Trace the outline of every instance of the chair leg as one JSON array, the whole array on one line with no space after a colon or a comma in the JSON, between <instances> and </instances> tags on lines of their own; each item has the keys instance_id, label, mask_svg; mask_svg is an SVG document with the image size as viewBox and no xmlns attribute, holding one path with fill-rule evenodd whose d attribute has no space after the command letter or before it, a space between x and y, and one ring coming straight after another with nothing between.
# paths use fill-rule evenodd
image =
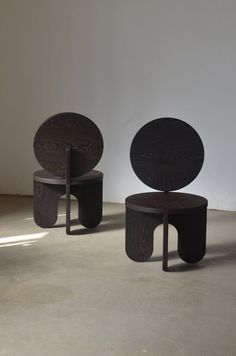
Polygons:
<instances>
[{"instance_id":1,"label":"chair leg","mask_svg":"<svg viewBox=\"0 0 236 356\"><path fill-rule=\"evenodd\" d=\"M126 253L129 258L137 262L143 262L149 259L153 252L153 234L156 227L163 222L162 215L147 214L140 212L138 212L126 207Z\"/></svg>"},{"instance_id":2,"label":"chair leg","mask_svg":"<svg viewBox=\"0 0 236 356\"><path fill-rule=\"evenodd\" d=\"M102 219L102 203L103 181L93 183L80 185L81 186L71 186L71 193L78 199L79 205L79 219L82 226L89 228L93 228L99 225Z\"/></svg>"},{"instance_id":3,"label":"chair leg","mask_svg":"<svg viewBox=\"0 0 236 356\"><path fill-rule=\"evenodd\" d=\"M162 267L163 271L167 271L168 269L168 216L169 215L165 214L163 216L163 256Z\"/></svg>"},{"instance_id":4,"label":"chair leg","mask_svg":"<svg viewBox=\"0 0 236 356\"><path fill-rule=\"evenodd\" d=\"M37 225L44 228L52 227L55 223L57 219L58 207L58 201L60 197L64 192L64 186L55 185L51 185L34 181L33 184L34 193L33 194L33 210L34 220Z\"/></svg>"},{"instance_id":5,"label":"chair leg","mask_svg":"<svg viewBox=\"0 0 236 356\"><path fill-rule=\"evenodd\" d=\"M207 209L205 208L197 209L194 213L190 213L172 216L169 217L169 223L173 224L176 228L178 232L178 252L181 259L188 263L195 263L200 261L204 257L206 249L206 225Z\"/></svg>"}]
</instances>

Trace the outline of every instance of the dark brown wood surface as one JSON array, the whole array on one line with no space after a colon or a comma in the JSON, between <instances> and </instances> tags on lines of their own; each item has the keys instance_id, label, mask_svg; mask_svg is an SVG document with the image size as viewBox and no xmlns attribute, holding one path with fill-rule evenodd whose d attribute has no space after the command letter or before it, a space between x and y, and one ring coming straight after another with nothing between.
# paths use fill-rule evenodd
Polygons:
<instances>
[{"instance_id":1,"label":"dark brown wood surface","mask_svg":"<svg viewBox=\"0 0 236 356\"><path fill-rule=\"evenodd\" d=\"M204 148L200 137L196 131L188 124L181 120L173 118L161 118L149 122L140 129L135 136L131 145L130 156L131 163L135 173L142 182L152 188L163 191L171 191L180 189L192 182L200 171L204 160Z\"/></svg>"},{"instance_id":2,"label":"dark brown wood surface","mask_svg":"<svg viewBox=\"0 0 236 356\"><path fill-rule=\"evenodd\" d=\"M159 192L152 192L146 193L137 194L129 196L126 200L126 204L127 208L138 211L146 213L161 214L182 214L198 209L202 207L206 207L208 203L206 199L203 197L196 195L184 193L179 193L173 192L169 193Z\"/></svg>"},{"instance_id":3,"label":"dark brown wood surface","mask_svg":"<svg viewBox=\"0 0 236 356\"><path fill-rule=\"evenodd\" d=\"M71 195L75 196L79 203L79 218L80 224L88 228L94 228L101 222L102 216L102 194L103 180L96 180L92 182L90 180L88 183L71 185L70 189ZM43 228L52 227L56 223L58 212L58 202L61 196L66 193L66 185L62 184L58 185L54 184L48 184L34 180L34 194L33 198L34 216L34 220L37 225Z\"/></svg>"},{"instance_id":4,"label":"dark brown wood surface","mask_svg":"<svg viewBox=\"0 0 236 356\"><path fill-rule=\"evenodd\" d=\"M34 171L33 177L34 181L35 181L48 184L61 185L65 185L66 183L66 179L64 178L58 177L44 170L40 170L35 172ZM88 173L78 177L75 177L71 178L70 183L72 185L78 185L92 183L99 181L103 179L103 173L99 171L95 170L93 170Z\"/></svg>"},{"instance_id":5,"label":"dark brown wood surface","mask_svg":"<svg viewBox=\"0 0 236 356\"><path fill-rule=\"evenodd\" d=\"M103 152L103 139L100 131L96 125L91 120L84 116L76 113L67 112L54 115L48 119L40 126L35 135L34 140L34 151L36 158L42 167L47 171L57 176L64 178L66 169L66 148L71 147L71 176L73 177L85 174L93 169L99 161Z\"/></svg>"},{"instance_id":6,"label":"dark brown wood surface","mask_svg":"<svg viewBox=\"0 0 236 356\"><path fill-rule=\"evenodd\" d=\"M195 263L200 261L204 257L206 249L206 228L207 208L201 206L197 209L188 211L183 214L172 214L168 215L168 222L175 227L178 233L178 254L182 260L188 263ZM154 231L156 227L164 222L164 218L163 214L149 214L144 212L131 209L126 204L126 252L129 258L138 262L143 262L148 260L151 256L153 252L153 243ZM165 249L163 256L163 270L167 270L168 253ZM166 241L168 243L167 238Z\"/></svg>"}]
</instances>

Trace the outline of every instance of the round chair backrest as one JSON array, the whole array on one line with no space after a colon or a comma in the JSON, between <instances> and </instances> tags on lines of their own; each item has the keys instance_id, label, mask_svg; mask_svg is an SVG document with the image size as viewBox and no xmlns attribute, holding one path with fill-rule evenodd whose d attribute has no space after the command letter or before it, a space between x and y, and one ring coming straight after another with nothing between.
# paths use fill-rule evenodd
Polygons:
<instances>
[{"instance_id":1,"label":"round chair backrest","mask_svg":"<svg viewBox=\"0 0 236 356\"><path fill-rule=\"evenodd\" d=\"M80 114L69 112L57 114L44 121L37 131L34 138L34 152L37 160L44 169L54 175L60 177L65 177L66 173L66 148L71 148L71 176L73 177L85 174L92 170L98 164L103 152L103 139L100 131L96 125L88 118Z\"/></svg>"},{"instance_id":2,"label":"round chair backrest","mask_svg":"<svg viewBox=\"0 0 236 356\"><path fill-rule=\"evenodd\" d=\"M135 136L131 145L130 156L131 164L135 173L142 182L153 189L164 191L171 191L181 189L193 181L199 173L202 167L204 159L204 148L200 137L196 131L188 124L181 120L173 118L160 118L149 122L140 129Z\"/></svg>"}]
</instances>

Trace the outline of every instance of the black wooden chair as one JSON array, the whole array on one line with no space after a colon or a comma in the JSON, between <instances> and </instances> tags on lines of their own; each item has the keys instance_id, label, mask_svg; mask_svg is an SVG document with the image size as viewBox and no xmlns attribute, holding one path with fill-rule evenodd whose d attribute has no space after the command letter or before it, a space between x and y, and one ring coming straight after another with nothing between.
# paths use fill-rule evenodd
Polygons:
<instances>
[{"instance_id":1,"label":"black wooden chair","mask_svg":"<svg viewBox=\"0 0 236 356\"><path fill-rule=\"evenodd\" d=\"M70 218L70 194L74 195L79 201L79 219L81 224L89 229L95 227L101 222L102 216L102 196L103 174L93 169L99 161L103 152L103 141L102 136L97 126L88 118L79 114L67 112L54 115L45 121L39 128L34 137L34 152L37 160L44 169L34 173L33 178L34 189L33 196L34 222L42 228L52 227L56 223L58 212L58 202L61 196L66 194L66 233L70 234L71 221Z\"/></svg>"},{"instance_id":2,"label":"black wooden chair","mask_svg":"<svg viewBox=\"0 0 236 356\"><path fill-rule=\"evenodd\" d=\"M196 263L204 257L206 248L206 232L207 200L200 196L190 194L170 192L184 187L193 181L200 171L204 160L204 148L198 133L188 124L178 119L172 118L161 118L152 121L143 126L134 137L131 147L130 154L131 164L135 173L142 182L154 189L162 191L130 195L126 200L126 252L129 258L135 261L142 262L147 260L151 257L153 250L153 234L156 227L163 223L163 258L162 267L164 271L168 271L168 223L172 224L178 231L178 253L182 260L189 263Z\"/></svg>"}]
</instances>

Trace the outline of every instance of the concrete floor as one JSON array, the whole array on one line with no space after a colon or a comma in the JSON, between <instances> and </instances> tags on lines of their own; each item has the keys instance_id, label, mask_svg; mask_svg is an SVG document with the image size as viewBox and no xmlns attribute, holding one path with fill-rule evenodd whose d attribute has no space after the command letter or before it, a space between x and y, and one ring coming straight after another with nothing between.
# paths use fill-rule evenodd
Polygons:
<instances>
[{"instance_id":1,"label":"concrete floor","mask_svg":"<svg viewBox=\"0 0 236 356\"><path fill-rule=\"evenodd\" d=\"M231 356L236 354L236 212L209 211L208 220L208 247L206 256L202 262L193 266L181 262L176 255L176 231L171 229L170 244L170 273L162 272L160 256L161 246L161 227L155 231L155 252L149 263L136 263L129 260L124 251L124 206L120 204L104 204L104 222L91 233L79 226L79 234L69 237L65 236L65 228L61 226L50 229L42 229L36 226L32 218L32 199L27 197L1 196L0 202L0 356L149 356L176 356L180 355ZM59 225L65 221L63 201L60 207ZM73 202L73 219L77 214L75 202Z\"/></svg>"}]
</instances>

